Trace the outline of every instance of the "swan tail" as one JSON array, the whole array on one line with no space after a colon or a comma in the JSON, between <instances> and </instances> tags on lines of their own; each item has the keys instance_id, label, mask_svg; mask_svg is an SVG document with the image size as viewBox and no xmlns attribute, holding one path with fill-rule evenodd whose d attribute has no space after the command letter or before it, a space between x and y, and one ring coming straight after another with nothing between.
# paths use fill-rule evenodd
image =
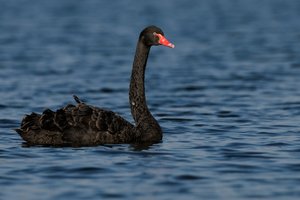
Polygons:
<instances>
[{"instance_id":1,"label":"swan tail","mask_svg":"<svg viewBox=\"0 0 300 200\"><path fill-rule=\"evenodd\" d=\"M67 125L64 112L60 109L56 113L49 109L47 109L41 114L31 113L30 115L26 115L23 119L21 123L21 127L14 130L29 144L46 145L60 145L64 143L62 136L62 131Z\"/></svg>"}]
</instances>

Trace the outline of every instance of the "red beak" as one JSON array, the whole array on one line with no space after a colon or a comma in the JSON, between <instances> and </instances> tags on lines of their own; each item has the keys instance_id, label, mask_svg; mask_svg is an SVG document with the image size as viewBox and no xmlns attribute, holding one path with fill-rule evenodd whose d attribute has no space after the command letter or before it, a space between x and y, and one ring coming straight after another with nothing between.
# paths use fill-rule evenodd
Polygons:
<instances>
[{"instance_id":1,"label":"red beak","mask_svg":"<svg viewBox=\"0 0 300 200\"><path fill-rule=\"evenodd\" d=\"M159 38L159 39L158 43L165 46L172 48L176 47L175 46L175 45L168 41L163 35L156 33L153 34Z\"/></svg>"}]
</instances>

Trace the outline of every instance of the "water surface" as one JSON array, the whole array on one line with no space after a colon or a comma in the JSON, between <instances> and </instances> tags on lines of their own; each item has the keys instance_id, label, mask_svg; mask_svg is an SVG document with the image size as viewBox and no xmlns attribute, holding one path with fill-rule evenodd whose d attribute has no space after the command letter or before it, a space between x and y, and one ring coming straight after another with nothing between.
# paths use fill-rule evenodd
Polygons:
<instances>
[{"instance_id":1,"label":"water surface","mask_svg":"<svg viewBox=\"0 0 300 200\"><path fill-rule=\"evenodd\" d=\"M214 1L191 0L185 1L174 0L138 2L132 0L118 1L84 1L62 0L41 1L37 0L11 0L1 2L0 15L0 142L0 199L48 200L53 199L242 199L298 199L300 195L300 55L300 2L295 0L285 1L276 0ZM88 103L113 110L132 122L128 102L128 84L136 41L140 30L150 24L156 24L164 30L166 37L176 45L175 49L153 47L149 58L146 80L147 100L150 108L164 130L163 142L146 148L127 145L109 145L94 147L72 148L26 147L21 139L12 129L18 126L25 113L40 112L46 108L57 109L72 101L72 95L76 94Z\"/></svg>"}]
</instances>

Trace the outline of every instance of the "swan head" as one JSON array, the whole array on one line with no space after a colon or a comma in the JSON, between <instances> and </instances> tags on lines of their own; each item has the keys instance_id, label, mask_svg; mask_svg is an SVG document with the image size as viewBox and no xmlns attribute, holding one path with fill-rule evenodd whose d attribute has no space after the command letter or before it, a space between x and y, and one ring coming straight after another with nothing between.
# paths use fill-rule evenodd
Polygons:
<instances>
[{"instance_id":1,"label":"swan head","mask_svg":"<svg viewBox=\"0 0 300 200\"><path fill-rule=\"evenodd\" d=\"M161 45L166 46L174 49L175 45L168 41L165 37L163 31L159 28L155 26L148 26L142 31L140 35L140 39L144 42L145 45L149 46L156 45L154 46Z\"/></svg>"}]
</instances>

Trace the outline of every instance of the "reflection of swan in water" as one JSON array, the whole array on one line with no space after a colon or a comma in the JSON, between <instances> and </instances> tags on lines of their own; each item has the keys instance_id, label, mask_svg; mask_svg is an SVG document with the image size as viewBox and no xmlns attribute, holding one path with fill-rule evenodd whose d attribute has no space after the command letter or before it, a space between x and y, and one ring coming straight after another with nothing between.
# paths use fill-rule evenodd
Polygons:
<instances>
[{"instance_id":1,"label":"reflection of swan in water","mask_svg":"<svg viewBox=\"0 0 300 200\"><path fill-rule=\"evenodd\" d=\"M41 114L32 113L24 118L19 129L15 129L25 141L30 145L73 146L85 146L102 144L125 143L154 143L159 142L162 138L162 131L158 123L151 114L146 103L144 83L144 77L147 60L150 49L152 45L162 45L174 48L174 45L165 38L164 34L160 28L153 26L149 26L142 31L139 38L134 59L131 77L129 96L132 115L135 121L135 125L131 124L120 116L113 112L85 104L78 97L74 96L75 100L78 104L76 106L72 105L67 106L54 112L48 109Z\"/></svg>"}]
</instances>

